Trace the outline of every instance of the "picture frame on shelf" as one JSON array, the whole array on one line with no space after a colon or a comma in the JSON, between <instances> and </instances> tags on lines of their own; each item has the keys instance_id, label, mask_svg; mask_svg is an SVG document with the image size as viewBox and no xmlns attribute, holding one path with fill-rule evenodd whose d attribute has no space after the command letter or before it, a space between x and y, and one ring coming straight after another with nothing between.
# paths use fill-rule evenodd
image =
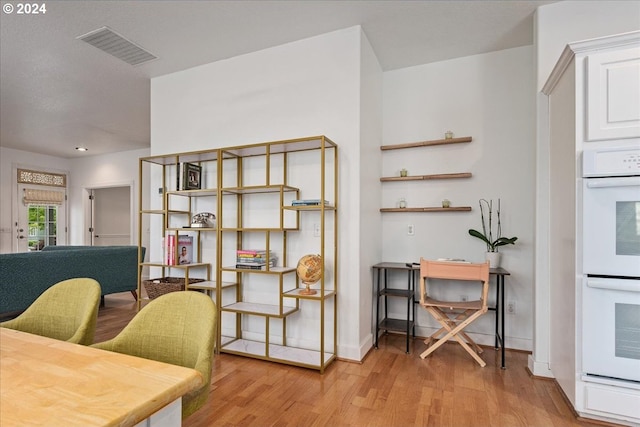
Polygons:
<instances>
[{"instance_id":1,"label":"picture frame on shelf","mask_svg":"<svg viewBox=\"0 0 640 427\"><path fill-rule=\"evenodd\" d=\"M183 183L182 190L194 190L201 189L201 179L202 167L198 165L191 163L184 163L183 172Z\"/></svg>"}]
</instances>

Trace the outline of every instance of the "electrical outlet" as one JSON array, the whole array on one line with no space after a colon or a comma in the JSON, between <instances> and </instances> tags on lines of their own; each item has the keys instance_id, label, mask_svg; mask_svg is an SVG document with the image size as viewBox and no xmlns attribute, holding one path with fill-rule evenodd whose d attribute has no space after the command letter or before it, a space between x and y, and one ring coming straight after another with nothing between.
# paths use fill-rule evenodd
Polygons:
<instances>
[{"instance_id":1,"label":"electrical outlet","mask_svg":"<svg viewBox=\"0 0 640 427\"><path fill-rule=\"evenodd\" d=\"M468 300L468 296L466 295L460 295L460 301L465 302L469 301Z\"/></svg>"},{"instance_id":2,"label":"electrical outlet","mask_svg":"<svg viewBox=\"0 0 640 427\"><path fill-rule=\"evenodd\" d=\"M516 314L516 302L514 301L508 301L507 304L506 310L508 314Z\"/></svg>"},{"instance_id":3,"label":"electrical outlet","mask_svg":"<svg viewBox=\"0 0 640 427\"><path fill-rule=\"evenodd\" d=\"M315 223L313 227L313 233L314 237L320 237L320 224L316 223Z\"/></svg>"},{"instance_id":4,"label":"electrical outlet","mask_svg":"<svg viewBox=\"0 0 640 427\"><path fill-rule=\"evenodd\" d=\"M412 236L415 234L415 229L413 224L409 224L407 227L407 235Z\"/></svg>"}]
</instances>

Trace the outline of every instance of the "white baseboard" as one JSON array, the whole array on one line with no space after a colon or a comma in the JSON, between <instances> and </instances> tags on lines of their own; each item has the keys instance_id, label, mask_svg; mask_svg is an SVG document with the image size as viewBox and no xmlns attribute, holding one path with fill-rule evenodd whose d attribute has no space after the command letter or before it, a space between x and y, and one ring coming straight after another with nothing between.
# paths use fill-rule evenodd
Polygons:
<instances>
[{"instance_id":1,"label":"white baseboard","mask_svg":"<svg viewBox=\"0 0 640 427\"><path fill-rule=\"evenodd\" d=\"M554 378L553 372L549 369L549 365L547 362L537 361L534 359L533 355L529 355L528 360L528 368L531 373L535 376L550 378Z\"/></svg>"},{"instance_id":2,"label":"white baseboard","mask_svg":"<svg viewBox=\"0 0 640 427\"><path fill-rule=\"evenodd\" d=\"M338 343L338 347L337 356L339 359L352 361L357 362L361 362L373 346L373 334L368 334L365 338L361 343L359 347L348 346Z\"/></svg>"}]
</instances>

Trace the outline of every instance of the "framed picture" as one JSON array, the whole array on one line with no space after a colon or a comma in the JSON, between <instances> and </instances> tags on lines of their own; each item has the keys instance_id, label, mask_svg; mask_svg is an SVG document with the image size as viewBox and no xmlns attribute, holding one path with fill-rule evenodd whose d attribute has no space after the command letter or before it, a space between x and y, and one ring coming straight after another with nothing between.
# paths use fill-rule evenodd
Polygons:
<instances>
[{"instance_id":1,"label":"framed picture","mask_svg":"<svg viewBox=\"0 0 640 427\"><path fill-rule=\"evenodd\" d=\"M201 177L202 167L198 165L190 163L184 163L183 174L183 190L188 190L201 189Z\"/></svg>"}]
</instances>

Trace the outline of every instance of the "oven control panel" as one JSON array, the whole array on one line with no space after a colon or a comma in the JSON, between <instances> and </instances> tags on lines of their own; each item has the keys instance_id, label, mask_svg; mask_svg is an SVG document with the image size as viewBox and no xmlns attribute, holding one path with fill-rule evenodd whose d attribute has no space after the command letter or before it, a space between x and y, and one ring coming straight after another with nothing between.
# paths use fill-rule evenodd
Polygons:
<instances>
[{"instance_id":1,"label":"oven control panel","mask_svg":"<svg viewBox=\"0 0 640 427\"><path fill-rule=\"evenodd\" d=\"M585 150L583 154L583 177L589 177L618 176L633 176L640 175L640 147L638 148L610 149Z\"/></svg>"}]
</instances>

